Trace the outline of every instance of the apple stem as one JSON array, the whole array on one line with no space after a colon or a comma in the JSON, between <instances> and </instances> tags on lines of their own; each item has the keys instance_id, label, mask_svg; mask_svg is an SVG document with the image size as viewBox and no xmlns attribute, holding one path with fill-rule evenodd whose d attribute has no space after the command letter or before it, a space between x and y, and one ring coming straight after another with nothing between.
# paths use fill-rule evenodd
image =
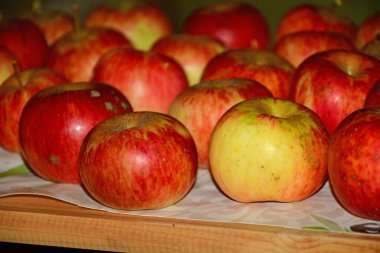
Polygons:
<instances>
[{"instance_id":1,"label":"apple stem","mask_svg":"<svg viewBox=\"0 0 380 253\"><path fill-rule=\"evenodd\" d=\"M76 3L72 5L73 16L75 27L75 31L78 32L81 30L81 26L79 10L79 4Z\"/></svg>"},{"instance_id":2,"label":"apple stem","mask_svg":"<svg viewBox=\"0 0 380 253\"><path fill-rule=\"evenodd\" d=\"M41 12L42 0L33 0L32 5L32 12L34 15L38 15Z\"/></svg>"},{"instance_id":3,"label":"apple stem","mask_svg":"<svg viewBox=\"0 0 380 253\"><path fill-rule=\"evenodd\" d=\"M20 72L20 68L17 62L15 61L13 61L12 64L14 71L14 75L17 81L17 82L21 88L23 86L19 75Z\"/></svg>"}]
</instances>

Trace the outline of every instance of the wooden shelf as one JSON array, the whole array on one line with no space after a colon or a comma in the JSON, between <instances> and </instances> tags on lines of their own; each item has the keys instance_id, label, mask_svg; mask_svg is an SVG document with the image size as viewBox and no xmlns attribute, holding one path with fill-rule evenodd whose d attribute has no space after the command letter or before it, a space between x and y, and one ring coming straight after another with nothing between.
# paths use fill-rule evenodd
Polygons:
<instances>
[{"instance_id":1,"label":"wooden shelf","mask_svg":"<svg viewBox=\"0 0 380 253\"><path fill-rule=\"evenodd\" d=\"M380 252L380 236L372 235L353 233L339 233L293 229L279 227L221 222L176 219L118 214L84 208L46 197L18 195L0 198L0 241L8 242L54 246L124 252L216 252L220 253L227 252L328 252Z\"/></svg>"}]
</instances>

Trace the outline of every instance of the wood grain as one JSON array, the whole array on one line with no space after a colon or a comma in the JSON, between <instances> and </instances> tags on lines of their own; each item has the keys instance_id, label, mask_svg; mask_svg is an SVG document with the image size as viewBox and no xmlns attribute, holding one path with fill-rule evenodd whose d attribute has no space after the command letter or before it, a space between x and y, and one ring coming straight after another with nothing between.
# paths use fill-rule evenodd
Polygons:
<instances>
[{"instance_id":1,"label":"wood grain","mask_svg":"<svg viewBox=\"0 0 380 253\"><path fill-rule=\"evenodd\" d=\"M269 226L177 219L153 217L146 217L111 213L83 208L54 199L34 196L13 196L0 198L0 241L77 248L125 252L198 252L202 253L213 252L255 252L259 253L276 252L286 253L297 252L307 252L311 253L324 252L348 252L352 253L359 252L371 253L380 252L380 236L351 233L336 233L282 228Z\"/></svg>"}]
</instances>

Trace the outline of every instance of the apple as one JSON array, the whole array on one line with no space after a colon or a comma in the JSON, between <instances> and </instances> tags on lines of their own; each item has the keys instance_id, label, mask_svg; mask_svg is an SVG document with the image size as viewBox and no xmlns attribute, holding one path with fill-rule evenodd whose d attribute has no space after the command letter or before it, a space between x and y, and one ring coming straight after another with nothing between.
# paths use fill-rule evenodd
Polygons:
<instances>
[{"instance_id":1,"label":"apple","mask_svg":"<svg viewBox=\"0 0 380 253\"><path fill-rule=\"evenodd\" d=\"M354 215L364 218L376 220L380 220L380 160L379 156L380 144L380 107L370 107L357 110L348 115L338 126L332 136L328 152L328 171L330 186L339 204Z\"/></svg>"},{"instance_id":2,"label":"apple","mask_svg":"<svg viewBox=\"0 0 380 253\"><path fill-rule=\"evenodd\" d=\"M216 123L222 115L231 107L241 101L255 97L266 96L272 96L271 92L264 86L258 82L250 79L230 78L218 79L201 82L196 85L191 86L181 92L172 103L168 114L175 117L185 125L192 135L196 144L198 155L198 167L208 169L209 167L208 155L209 151L209 140L213 129Z\"/></svg>"},{"instance_id":3,"label":"apple","mask_svg":"<svg viewBox=\"0 0 380 253\"><path fill-rule=\"evenodd\" d=\"M121 47L132 47L131 42L122 34L111 28L99 28L101 27L85 28L81 27L79 20L79 7L76 5L73 6L73 14L76 25L74 30L57 40L51 47L47 60L47 66L60 72L71 82L87 82L91 80L93 73L93 69L100 57L105 53L114 48Z\"/></svg>"},{"instance_id":4,"label":"apple","mask_svg":"<svg viewBox=\"0 0 380 253\"><path fill-rule=\"evenodd\" d=\"M32 22L40 28L44 35L47 43L50 46L61 37L70 32L73 31L75 26L73 17L65 12L60 10L50 9L46 9L41 6L41 0L32 0L32 10L20 16Z\"/></svg>"},{"instance_id":5,"label":"apple","mask_svg":"<svg viewBox=\"0 0 380 253\"><path fill-rule=\"evenodd\" d=\"M319 190L325 182L327 177L327 154L329 139L329 133L323 122L316 113L304 106L288 100L269 97L262 97L245 100L237 104L224 113L215 126L211 136L209 156L210 162L210 170L213 178L219 187L228 197L239 202L261 202L265 201L292 202L304 200Z\"/></svg>"},{"instance_id":6,"label":"apple","mask_svg":"<svg viewBox=\"0 0 380 253\"><path fill-rule=\"evenodd\" d=\"M105 27L114 29L126 36L131 42L134 48L141 50L149 50L154 42L160 38L172 34L172 26L171 21L166 13L156 5L145 1L130 0L128 1L108 1L93 8L86 16L84 22L86 27Z\"/></svg>"},{"instance_id":7,"label":"apple","mask_svg":"<svg viewBox=\"0 0 380 253\"><path fill-rule=\"evenodd\" d=\"M10 77L15 71L15 68L20 70L20 67L17 59L15 55L10 51L6 48L0 45L0 87L6 79Z\"/></svg>"},{"instance_id":8,"label":"apple","mask_svg":"<svg viewBox=\"0 0 380 253\"><path fill-rule=\"evenodd\" d=\"M59 73L51 69L39 67L41 68L31 68L20 72L16 72L7 79L0 88L0 146L8 151L17 153L20 151L19 140L19 123L22 111L26 103L33 95L39 91L49 87L67 82L67 80Z\"/></svg>"},{"instance_id":9,"label":"apple","mask_svg":"<svg viewBox=\"0 0 380 253\"><path fill-rule=\"evenodd\" d=\"M212 58L226 49L224 45L218 40L213 37L204 35L177 34L173 34L161 38L152 46L151 50L171 57L177 61L183 68L188 79L189 85L193 85L199 83L205 67Z\"/></svg>"},{"instance_id":10,"label":"apple","mask_svg":"<svg viewBox=\"0 0 380 253\"><path fill-rule=\"evenodd\" d=\"M254 5L244 2L219 2L207 4L192 11L186 18L181 30L185 33L199 35L209 35L218 39L224 43L227 48L244 48L267 49L269 45L269 29L266 18L262 14Z\"/></svg>"},{"instance_id":11,"label":"apple","mask_svg":"<svg viewBox=\"0 0 380 253\"><path fill-rule=\"evenodd\" d=\"M217 55L209 61L204 70L201 80L203 81L212 79L229 78L246 78L255 80L261 83L270 90L274 97L283 98L287 98L288 96L291 80L295 69L286 59L272 52L252 49L231 49Z\"/></svg>"},{"instance_id":12,"label":"apple","mask_svg":"<svg viewBox=\"0 0 380 253\"><path fill-rule=\"evenodd\" d=\"M55 182L79 184L80 180L78 165L78 156L81 144L86 135L95 125L108 118L132 111L129 101L124 97L120 91L109 85L98 83L82 82L84 83L67 83L53 86L40 91L33 95L25 105L20 118L19 129L20 153L28 166L38 175L47 180Z\"/></svg>"},{"instance_id":13,"label":"apple","mask_svg":"<svg viewBox=\"0 0 380 253\"><path fill-rule=\"evenodd\" d=\"M285 35L301 31L309 30L328 31L342 33L355 40L358 27L354 21L349 17L340 15L336 10L337 6L340 1L335 1L335 5L331 8L317 4L305 3L299 4L287 11L280 20L275 32L275 42Z\"/></svg>"},{"instance_id":14,"label":"apple","mask_svg":"<svg viewBox=\"0 0 380 253\"><path fill-rule=\"evenodd\" d=\"M363 107L365 98L369 90L376 80L380 78L380 62L374 58L358 51L336 50L329 50L312 55L302 63L296 70L293 77L289 99L304 105L315 111L322 119L330 131L332 133L343 118L352 112Z\"/></svg>"},{"instance_id":15,"label":"apple","mask_svg":"<svg viewBox=\"0 0 380 253\"><path fill-rule=\"evenodd\" d=\"M301 31L282 36L276 43L273 50L275 53L283 57L293 64L293 66L298 67L300 63L310 56L316 53L323 51L335 49L358 50L356 46L355 41L349 37L341 33L321 31Z\"/></svg>"},{"instance_id":16,"label":"apple","mask_svg":"<svg viewBox=\"0 0 380 253\"><path fill-rule=\"evenodd\" d=\"M45 63L48 52L48 46L45 38L43 33L38 26L31 22L25 19L19 18L14 18L9 20L3 21L0 25L0 46L4 47L14 54L18 61L22 70L30 68L35 68L43 66Z\"/></svg>"},{"instance_id":17,"label":"apple","mask_svg":"<svg viewBox=\"0 0 380 253\"><path fill-rule=\"evenodd\" d=\"M380 11L378 11L369 16L365 18L363 22L359 25L358 30L356 37L356 42L359 48L362 48L371 41L375 39L378 33L379 35L380 31Z\"/></svg>"},{"instance_id":18,"label":"apple","mask_svg":"<svg viewBox=\"0 0 380 253\"><path fill-rule=\"evenodd\" d=\"M169 206L179 201L189 192L195 181L197 169L197 152L193 138L184 125L174 118L168 115L155 112L132 112L105 120L93 128L86 137L81 147L79 157L79 171L85 189L100 203L113 208L131 210L157 209Z\"/></svg>"},{"instance_id":19,"label":"apple","mask_svg":"<svg viewBox=\"0 0 380 253\"><path fill-rule=\"evenodd\" d=\"M183 69L175 60L162 54L151 51L145 51L129 48L117 48L107 53L100 58L94 69L94 73L92 81L110 84L120 90L128 99L131 103L135 111L151 111L167 113L172 102L177 95L183 90L189 86Z\"/></svg>"},{"instance_id":20,"label":"apple","mask_svg":"<svg viewBox=\"0 0 380 253\"><path fill-rule=\"evenodd\" d=\"M365 107L376 106L380 106L380 79L378 80L377 80L368 92L365 99L364 106Z\"/></svg>"}]
</instances>

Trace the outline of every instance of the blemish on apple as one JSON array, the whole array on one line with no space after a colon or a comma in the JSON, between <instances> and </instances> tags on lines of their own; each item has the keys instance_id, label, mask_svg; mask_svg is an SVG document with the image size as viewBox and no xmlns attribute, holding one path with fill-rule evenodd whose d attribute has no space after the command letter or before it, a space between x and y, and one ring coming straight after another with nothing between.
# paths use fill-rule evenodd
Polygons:
<instances>
[{"instance_id":1,"label":"blemish on apple","mask_svg":"<svg viewBox=\"0 0 380 253\"><path fill-rule=\"evenodd\" d=\"M97 90L91 90L90 93L90 97L100 97L101 95L101 93Z\"/></svg>"},{"instance_id":2,"label":"blemish on apple","mask_svg":"<svg viewBox=\"0 0 380 253\"><path fill-rule=\"evenodd\" d=\"M105 102L105 108L110 111L114 111L116 109L111 102Z\"/></svg>"},{"instance_id":3,"label":"blemish on apple","mask_svg":"<svg viewBox=\"0 0 380 253\"><path fill-rule=\"evenodd\" d=\"M60 159L59 158L59 157L53 154L53 156L52 154L49 158L50 162L54 165L58 164Z\"/></svg>"}]
</instances>

